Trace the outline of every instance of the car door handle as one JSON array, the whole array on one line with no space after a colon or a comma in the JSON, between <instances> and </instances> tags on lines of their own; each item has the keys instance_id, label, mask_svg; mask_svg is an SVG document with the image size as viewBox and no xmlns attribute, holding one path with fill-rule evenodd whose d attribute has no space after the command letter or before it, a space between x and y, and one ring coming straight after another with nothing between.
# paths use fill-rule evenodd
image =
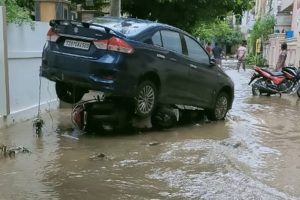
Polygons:
<instances>
[{"instance_id":1,"label":"car door handle","mask_svg":"<svg viewBox=\"0 0 300 200\"><path fill-rule=\"evenodd\" d=\"M197 66L192 64L188 65L191 67L189 68L197 69Z\"/></svg>"},{"instance_id":2,"label":"car door handle","mask_svg":"<svg viewBox=\"0 0 300 200\"><path fill-rule=\"evenodd\" d=\"M157 57L163 59L165 59L165 56L160 54L157 54Z\"/></svg>"},{"instance_id":3,"label":"car door handle","mask_svg":"<svg viewBox=\"0 0 300 200\"><path fill-rule=\"evenodd\" d=\"M170 60L176 62L178 60L175 58L170 58Z\"/></svg>"}]
</instances>

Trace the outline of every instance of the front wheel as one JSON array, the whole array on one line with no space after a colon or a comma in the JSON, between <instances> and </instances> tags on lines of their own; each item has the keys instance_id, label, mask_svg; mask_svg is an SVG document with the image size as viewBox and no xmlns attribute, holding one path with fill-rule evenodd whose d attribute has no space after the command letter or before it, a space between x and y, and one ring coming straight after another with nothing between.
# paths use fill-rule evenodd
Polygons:
<instances>
[{"instance_id":1,"label":"front wheel","mask_svg":"<svg viewBox=\"0 0 300 200\"><path fill-rule=\"evenodd\" d=\"M265 85L265 83L264 79L261 78L257 80L252 86L252 92L253 96L258 96L262 94L262 92L258 86L256 85Z\"/></svg>"},{"instance_id":2,"label":"front wheel","mask_svg":"<svg viewBox=\"0 0 300 200\"><path fill-rule=\"evenodd\" d=\"M145 118L151 116L152 113L155 108L157 100L157 91L156 87L152 82L147 80L148 81L144 81L138 86L135 97L135 113L138 117L143 118Z\"/></svg>"},{"instance_id":3,"label":"front wheel","mask_svg":"<svg viewBox=\"0 0 300 200\"><path fill-rule=\"evenodd\" d=\"M55 89L56 89L56 93L59 99L67 103L71 103L70 104L79 102L81 100L85 93L83 89L76 87L75 86L60 82L56 82Z\"/></svg>"},{"instance_id":4,"label":"front wheel","mask_svg":"<svg viewBox=\"0 0 300 200\"><path fill-rule=\"evenodd\" d=\"M163 107L154 112L152 118L151 116L152 127L158 128L161 129L167 129L172 127L176 124L177 120L175 112L170 108L165 108Z\"/></svg>"},{"instance_id":5,"label":"front wheel","mask_svg":"<svg viewBox=\"0 0 300 200\"><path fill-rule=\"evenodd\" d=\"M252 92L253 96L259 96L261 93L258 87L254 85L252 87Z\"/></svg>"},{"instance_id":6,"label":"front wheel","mask_svg":"<svg viewBox=\"0 0 300 200\"><path fill-rule=\"evenodd\" d=\"M217 97L214 108L208 112L208 115L209 119L214 120L223 120L225 117L228 111L229 105L229 97L227 93L223 92L221 92Z\"/></svg>"}]
</instances>

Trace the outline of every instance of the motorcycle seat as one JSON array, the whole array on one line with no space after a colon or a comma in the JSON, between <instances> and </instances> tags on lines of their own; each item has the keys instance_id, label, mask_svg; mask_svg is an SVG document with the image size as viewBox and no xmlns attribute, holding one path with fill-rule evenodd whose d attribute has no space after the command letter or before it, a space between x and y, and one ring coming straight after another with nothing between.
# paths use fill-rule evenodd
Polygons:
<instances>
[{"instance_id":1,"label":"motorcycle seat","mask_svg":"<svg viewBox=\"0 0 300 200\"><path fill-rule=\"evenodd\" d=\"M267 69L261 69L264 71L272 75L273 76L283 76L284 74L284 73L280 71L280 72L273 71L275 72L270 71Z\"/></svg>"},{"instance_id":2,"label":"motorcycle seat","mask_svg":"<svg viewBox=\"0 0 300 200\"><path fill-rule=\"evenodd\" d=\"M281 72L271 72L270 71L271 75L276 76L283 76L284 74L284 73L280 71Z\"/></svg>"}]
</instances>

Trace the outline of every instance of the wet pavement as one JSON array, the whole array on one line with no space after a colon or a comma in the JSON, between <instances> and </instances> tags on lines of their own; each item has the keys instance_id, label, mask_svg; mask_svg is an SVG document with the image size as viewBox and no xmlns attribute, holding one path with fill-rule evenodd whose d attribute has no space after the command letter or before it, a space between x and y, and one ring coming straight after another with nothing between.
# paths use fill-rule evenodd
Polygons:
<instances>
[{"instance_id":1,"label":"wet pavement","mask_svg":"<svg viewBox=\"0 0 300 200\"><path fill-rule=\"evenodd\" d=\"M247 84L253 72L249 70L241 73L227 68L227 72L235 82L236 95L233 107L225 121L208 123L200 122L181 126L163 131L135 131L131 133L84 135L74 129L71 122L69 109L63 109L42 115L45 123L41 137L35 137L32 121L20 123L9 128L0 130L0 145L5 144L9 148L26 147L30 152L16 151L14 158L0 153L0 200L48 199L178 199L300 199L300 103L297 96L275 96L267 97L263 96L253 97L251 93L251 89Z\"/></svg>"}]
</instances>

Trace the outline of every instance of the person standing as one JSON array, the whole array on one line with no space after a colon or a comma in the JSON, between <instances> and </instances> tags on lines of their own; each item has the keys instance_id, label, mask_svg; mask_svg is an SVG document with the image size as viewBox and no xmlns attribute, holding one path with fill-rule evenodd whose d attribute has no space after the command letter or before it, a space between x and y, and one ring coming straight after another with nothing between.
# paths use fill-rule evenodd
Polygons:
<instances>
[{"instance_id":1,"label":"person standing","mask_svg":"<svg viewBox=\"0 0 300 200\"><path fill-rule=\"evenodd\" d=\"M285 63L287 56L287 45L285 42L281 44L281 51L279 55L278 60L277 62L275 71L281 71L284 66L285 68Z\"/></svg>"},{"instance_id":2,"label":"person standing","mask_svg":"<svg viewBox=\"0 0 300 200\"><path fill-rule=\"evenodd\" d=\"M238 49L237 52L237 60L238 58L237 68L238 72L242 64L242 69L243 67L244 71L246 70L245 65L246 54L247 52L246 43L244 40L242 44Z\"/></svg>"},{"instance_id":3,"label":"person standing","mask_svg":"<svg viewBox=\"0 0 300 200\"><path fill-rule=\"evenodd\" d=\"M212 56L212 49L211 44L209 41L206 47L206 50L210 57Z\"/></svg>"},{"instance_id":4,"label":"person standing","mask_svg":"<svg viewBox=\"0 0 300 200\"><path fill-rule=\"evenodd\" d=\"M215 46L212 50L213 55L216 61L216 64L219 64L221 67L221 61L223 53L223 49L217 44L219 43L215 43Z\"/></svg>"}]
</instances>

